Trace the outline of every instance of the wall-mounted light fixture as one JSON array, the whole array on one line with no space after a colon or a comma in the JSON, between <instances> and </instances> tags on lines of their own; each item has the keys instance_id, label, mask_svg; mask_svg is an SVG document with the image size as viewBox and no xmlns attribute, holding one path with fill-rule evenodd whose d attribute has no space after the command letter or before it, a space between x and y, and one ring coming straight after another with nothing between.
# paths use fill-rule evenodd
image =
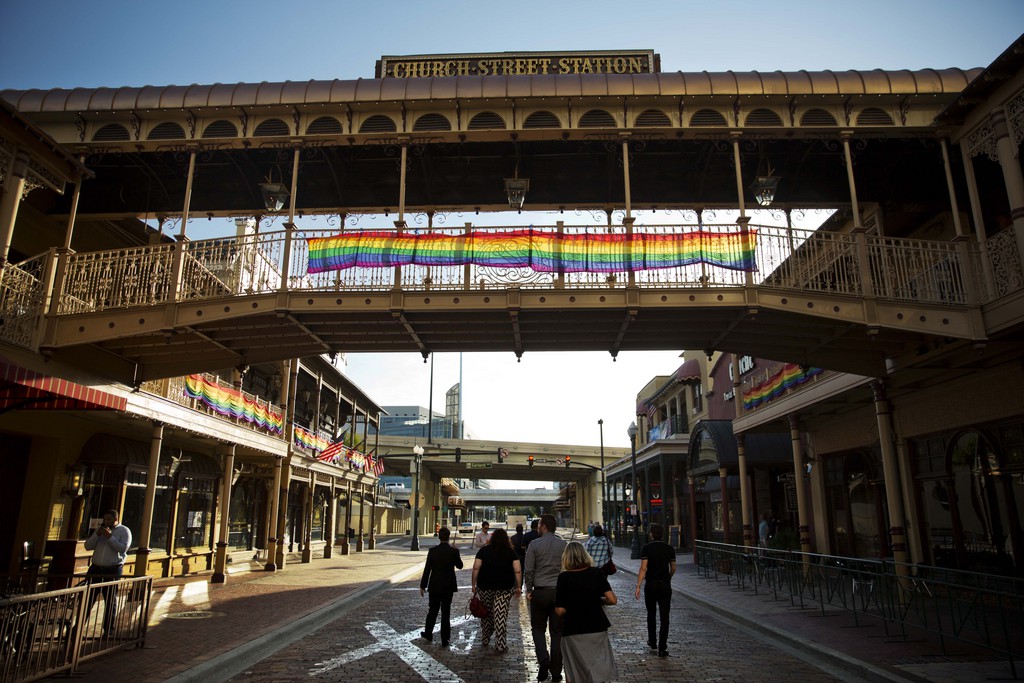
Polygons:
<instances>
[{"instance_id":1,"label":"wall-mounted light fixture","mask_svg":"<svg viewBox=\"0 0 1024 683\"><path fill-rule=\"evenodd\" d=\"M261 193L265 207L268 212L276 212L281 210L287 201L290 194L287 187L280 180L280 171L278 174L278 181L273 180L274 175L272 169L265 182L259 184Z\"/></svg>"}]
</instances>

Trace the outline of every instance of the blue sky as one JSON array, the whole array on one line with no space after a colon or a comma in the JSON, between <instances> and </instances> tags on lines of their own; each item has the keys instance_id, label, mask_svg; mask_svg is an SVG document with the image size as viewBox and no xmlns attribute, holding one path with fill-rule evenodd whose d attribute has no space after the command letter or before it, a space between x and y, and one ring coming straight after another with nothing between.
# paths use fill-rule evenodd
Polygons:
<instances>
[{"instance_id":1,"label":"blue sky","mask_svg":"<svg viewBox=\"0 0 1024 683\"><path fill-rule=\"evenodd\" d=\"M1024 0L864 0L855 4L818 0L751 2L744 0L649 2L426 2L282 2L217 0L164 2L44 0L0 2L0 89L58 88L370 78L381 55L542 50L652 49L661 55L662 71L887 70L986 66L1024 31ZM464 359L465 417L471 433L478 438L596 445L599 438L597 419L604 419L606 446L629 446L625 430L632 418L636 394L652 376L670 374L681 362L678 351L621 354L615 364L606 353L526 354L518 364L513 354L467 354ZM418 355L351 356L348 374L382 404L428 404L429 368ZM443 411L445 390L458 381L458 354L435 358L434 407Z\"/></svg>"}]
</instances>

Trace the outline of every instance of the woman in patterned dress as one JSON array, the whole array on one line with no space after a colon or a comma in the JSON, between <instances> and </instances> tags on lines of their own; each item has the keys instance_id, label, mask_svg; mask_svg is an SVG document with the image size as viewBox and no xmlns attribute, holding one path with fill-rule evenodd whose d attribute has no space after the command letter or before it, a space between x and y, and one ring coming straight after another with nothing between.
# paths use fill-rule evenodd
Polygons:
<instances>
[{"instance_id":1,"label":"woman in patterned dress","mask_svg":"<svg viewBox=\"0 0 1024 683\"><path fill-rule=\"evenodd\" d=\"M489 610L489 614L481 620L482 640L487 645L493 633L495 637L495 650L500 653L507 653L507 622L510 603L512 596L521 594L521 566L516 552L513 548L507 533L504 529L499 528L494 531L488 543L477 552L472 573L472 591L477 593Z\"/></svg>"}]
</instances>

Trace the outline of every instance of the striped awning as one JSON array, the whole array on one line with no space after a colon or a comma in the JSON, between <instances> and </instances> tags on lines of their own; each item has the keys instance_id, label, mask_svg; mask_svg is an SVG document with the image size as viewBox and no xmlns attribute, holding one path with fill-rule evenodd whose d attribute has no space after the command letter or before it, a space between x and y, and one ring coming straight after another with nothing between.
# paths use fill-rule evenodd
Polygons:
<instances>
[{"instance_id":1,"label":"striped awning","mask_svg":"<svg viewBox=\"0 0 1024 683\"><path fill-rule=\"evenodd\" d=\"M19 409L42 410L126 410L127 399L101 390L91 388L63 379L45 375L23 368L0 356L0 412Z\"/></svg>"}]
</instances>

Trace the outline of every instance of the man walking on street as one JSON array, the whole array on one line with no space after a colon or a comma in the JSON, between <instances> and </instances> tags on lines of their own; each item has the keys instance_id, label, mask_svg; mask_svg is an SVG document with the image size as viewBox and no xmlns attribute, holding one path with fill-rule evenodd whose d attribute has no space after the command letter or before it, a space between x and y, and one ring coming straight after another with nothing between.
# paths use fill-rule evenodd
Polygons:
<instances>
[{"instance_id":1,"label":"man walking on street","mask_svg":"<svg viewBox=\"0 0 1024 683\"><path fill-rule=\"evenodd\" d=\"M554 682L561 681L562 661L561 644L562 618L555 614L555 598L558 576L561 571L561 558L566 545L565 541L555 535L556 521L553 515L547 514L540 518L539 528L541 536L530 542L527 549L525 579L527 600L530 607L531 628L539 669L537 681L546 681L549 675ZM550 632L550 651L546 644L546 631Z\"/></svg>"},{"instance_id":2,"label":"man walking on street","mask_svg":"<svg viewBox=\"0 0 1024 683\"><path fill-rule=\"evenodd\" d=\"M461 569L463 565L459 550L449 545L450 531L447 527L441 527L438 532L439 543L428 551L420 586L421 597L425 591L429 591L428 613L426 619L425 629L420 636L429 641L433 641L433 630L439 610L441 614L440 634L443 648L449 646L451 629L450 612L453 595L457 590L456 568Z\"/></svg>"},{"instance_id":3,"label":"man walking on street","mask_svg":"<svg viewBox=\"0 0 1024 683\"><path fill-rule=\"evenodd\" d=\"M635 592L636 600L640 597L641 584L644 584L645 603L647 614L648 643L651 649L657 649L660 657L668 656L667 644L669 623L669 613L672 593L671 580L677 566L675 549L662 541L663 527L659 524L651 523L648 530L651 540L641 550L641 562ZM656 628L655 610L660 611L660 633Z\"/></svg>"},{"instance_id":4,"label":"man walking on street","mask_svg":"<svg viewBox=\"0 0 1024 683\"><path fill-rule=\"evenodd\" d=\"M490 541L489 530L489 524L486 520L481 523L481 531L476 534L474 538L473 545L473 549L479 549L485 546Z\"/></svg>"}]
</instances>

